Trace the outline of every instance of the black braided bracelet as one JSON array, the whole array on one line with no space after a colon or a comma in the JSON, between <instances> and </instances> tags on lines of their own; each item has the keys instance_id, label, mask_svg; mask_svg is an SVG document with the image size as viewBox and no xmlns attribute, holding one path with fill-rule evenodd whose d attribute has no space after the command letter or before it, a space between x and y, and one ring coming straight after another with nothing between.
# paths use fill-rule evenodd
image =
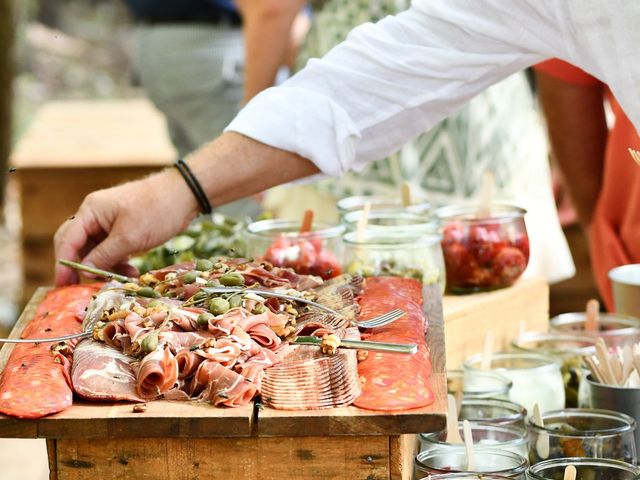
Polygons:
<instances>
[{"instance_id":1,"label":"black braided bracelet","mask_svg":"<svg viewBox=\"0 0 640 480\"><path fill-rule=\"evenodd\" d=\"M183 159L178 159L174 165L180 173L196 198L202 209L203 213L207 214L211 214L213 210L208 198L199 182L191 170Z\"/></svg>"}]
</instances>

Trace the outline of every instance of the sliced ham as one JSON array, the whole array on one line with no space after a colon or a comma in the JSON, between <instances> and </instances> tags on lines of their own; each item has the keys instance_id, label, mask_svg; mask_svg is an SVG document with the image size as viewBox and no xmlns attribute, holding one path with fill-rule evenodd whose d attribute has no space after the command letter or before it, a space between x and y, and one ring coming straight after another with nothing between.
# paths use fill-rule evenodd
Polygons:
<instances>
[{"instance_id":1,"label":"sliced ham","mask_svg":"<svg viewBox=\"0 0 640 480\"><path fill-rule=\"evenodd\" d=\"M142 398L149 399L157 398L173 389L177 382L178 378L178 365L175 357L169 348L161 345L157 349L143 358L138 367L137 378L137 392Z\"/></svg>"}]
</instances>

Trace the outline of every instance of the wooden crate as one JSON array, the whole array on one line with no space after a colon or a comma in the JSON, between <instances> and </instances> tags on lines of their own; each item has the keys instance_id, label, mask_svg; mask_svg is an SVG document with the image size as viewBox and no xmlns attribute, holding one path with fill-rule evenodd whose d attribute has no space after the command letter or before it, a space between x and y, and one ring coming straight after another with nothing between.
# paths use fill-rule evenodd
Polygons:
<instances>
[{"instance_id":1,"label":"wooden crate","mask_svg":"<svg viewBox=\"0 0 640 480\"><path fill-rule=\"evenodd\" d=\"M19 187L22 222L22 250L24 261L24 301L29 298L38 286L52 283L54 258L52 242L55 231L68 218L76 212L84 197L93 191L116 185L142 176L162 168L175 160L176 154L169 141L163 118L146 99L115 101L69 101L49 103L39 110L29 128L12 153L11 164L16 168L15 177Z\"/></svg>"},{"instance_id":2,"label":"wooden crate","mask_svg":"<svg viewBox=\"0 0 640 480\"><path fill-rule=\"evenodd\" d=\"M46 438L51 478L57 480L81 480L98 478L102 480L170 480L259 478L266 480L302 478L335 479L411 479L417 444L416 433L441 430L445 426L446 385L443 320L440 298L427 290L425 309L430 319L428 340L433 368L431 383L436 400L430 407L394 413L374 412L352 407L316 411L294 412L276 411L254 404L234 409L217 408L201 403L158 401L150 402L145 413L133 413L131 404L75 402L73 406L61 413L37 420L26 421L0 415L0 437L31 438ZM18 338L47 291L40 288L26 307L11 335ZM13 347L7 343L0 352L0 373L4 367Z\"/></svg>"}]
</instances>

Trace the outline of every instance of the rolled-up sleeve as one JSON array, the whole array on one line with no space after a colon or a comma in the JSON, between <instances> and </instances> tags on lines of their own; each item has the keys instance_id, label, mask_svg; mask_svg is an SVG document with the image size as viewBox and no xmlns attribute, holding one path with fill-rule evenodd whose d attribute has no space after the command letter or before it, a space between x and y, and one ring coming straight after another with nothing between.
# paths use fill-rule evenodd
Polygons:
<instances>
[{"instance_id":1,"label":"rolled-up sleeve","mask_svg":"<svg viewBox=\"0 0 640 480\"><path fill-rule=\"evenodd\" d=\"M311 160L326 174L338 175L350 170L360 170L368 162L385 157L456 110L483 89L516 71L551 56L566 57L561 33L556 21L553 1L473 0L415 0L408 11L373 24L365 24L354 30L347 39L322 59L311 60L303 70L279 87L268 89L253 99L227 128L272 146L296 153Z\"/></svg>"}]
</instances>

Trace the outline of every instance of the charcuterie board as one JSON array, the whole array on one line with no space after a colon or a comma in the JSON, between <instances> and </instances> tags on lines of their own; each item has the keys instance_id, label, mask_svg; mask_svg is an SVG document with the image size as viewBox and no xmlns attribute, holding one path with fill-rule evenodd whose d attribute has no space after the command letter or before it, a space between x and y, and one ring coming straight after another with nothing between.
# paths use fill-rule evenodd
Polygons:
<instances>
[{"instance_id":1,"label":"charcuterie board","mask_svg":"<svg viewBox=\"0 0 640 480\"><path fill-rule=\"evenodd\" d=\"M134 413L131 403L102 403L75 401L73 406L60 413L36 420L20 420L0 415L0 437L8 438L105 439L128 438L174 438L222 437L315 436L395 435L440 430L445 425L446 389L444 339L441 299L439 295L425 291L425 308L429 322L427 341L430 349L433 368L431 384L435 397L434 403L426 408L389 413L364 410L354 407L304 411L286 411L267 408L257 403L237 408L219 408L196 402L158 401L148 402L146 412ZM18 338L33 316L48 289L42 288L36 292L24 311L11 334L12 338ZM13 346L7 343L0 352L0 371L4 368Z\"/></svg>"}]
</instances>

